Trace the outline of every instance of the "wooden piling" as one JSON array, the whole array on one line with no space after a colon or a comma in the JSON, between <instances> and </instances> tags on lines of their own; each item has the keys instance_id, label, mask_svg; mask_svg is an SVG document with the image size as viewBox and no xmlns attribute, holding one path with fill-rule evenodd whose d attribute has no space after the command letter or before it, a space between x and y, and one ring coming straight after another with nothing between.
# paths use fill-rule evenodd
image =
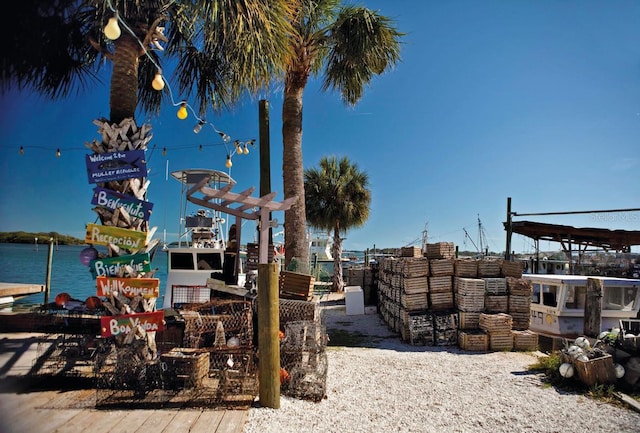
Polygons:
<instances>
[{"instance_id":1,"label":"wooden piling","mask_svg":"<svg viewBox=\"0 0 640 433\"><path fill-rule=\"evenodd\" d=\"M601 302L603 294L603 284L602 280L593 278L588 278L586 288L586 298L584 310L584 335L590 337L595 338L601 333Z\"/></svg>"},{"instance_id":2,"label":"wooden piling","mask_svg":"<svg viewBox=\"0 0 640 433\"><path fill-rule=\"evenodd\" d=\"M258 327L259 401L261 406L276 409L280 409L280 358L279 335L279 265L275 263L258 263Z\"/></svg>"}]
</instances>

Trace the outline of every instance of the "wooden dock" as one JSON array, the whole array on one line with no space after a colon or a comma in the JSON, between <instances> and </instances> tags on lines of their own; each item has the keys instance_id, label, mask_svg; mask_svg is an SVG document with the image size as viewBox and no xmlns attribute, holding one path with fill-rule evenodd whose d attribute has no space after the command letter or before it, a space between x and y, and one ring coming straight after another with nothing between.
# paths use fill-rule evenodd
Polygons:
<instances>
[{"instance_id":1,"label":"wooden dock","mask_svg":"<svg viewBox=\"0 0 640 433\"><path fill-rule=\"evenodd\" d=\"M51 432L66 433L90 431L94 433L154 432L169 431L173 433L185 432L242 433L248 416L248 409L231 409L175 407L156 409L128 409L108 410L96 408L91 402L95 402L96 389L81 389L61 390L54 386L32 386L29 374L38 356L38 344L47 334L27 333L6 333L0 335L0 418L0 433L19 433L26 432L47 433Z\"/></svg>"},{"instance_id":2,"label":"wooden dock","mask_svg":"<svg viewBox=\"0 0 640 433\"><path fill-rule=\"evenodd\" d=\"M11 303L15 299L22 297L45 292L46 285L15 283L8 283L0 282L0 304Z\"/></svg>"}]
</instances>

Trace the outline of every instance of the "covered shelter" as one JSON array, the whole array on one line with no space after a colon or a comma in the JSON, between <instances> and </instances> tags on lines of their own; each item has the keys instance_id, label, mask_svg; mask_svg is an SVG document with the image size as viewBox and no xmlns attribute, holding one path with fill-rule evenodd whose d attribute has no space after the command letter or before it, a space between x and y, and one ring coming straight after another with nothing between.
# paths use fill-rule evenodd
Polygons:
<instances>
[{"instance_id":1,"label":"covered shelter","mask_svg":"<svg viewBox=\"0 0 640 433\"><path fill-rule=\"evenodd\" d=\"M504 224L507 236L505 255L506 260L511 258L511 235L515 233L534 239L537 253L539 249L539 241L544 240L557 242L561 245L573 272L573 252L577 250L579 261L588 248L625 253L630 253L632 246L640 245L640 231L616 230L601 228L582 228L570 226L529 221L513 221L513 217L520 216L537 216L621 212L633 212L640 211L640 209L626 209L554 212L521 214L511 211L511 198L508 198L507 209L507 220Z\"/></svg>"}]
</instances>

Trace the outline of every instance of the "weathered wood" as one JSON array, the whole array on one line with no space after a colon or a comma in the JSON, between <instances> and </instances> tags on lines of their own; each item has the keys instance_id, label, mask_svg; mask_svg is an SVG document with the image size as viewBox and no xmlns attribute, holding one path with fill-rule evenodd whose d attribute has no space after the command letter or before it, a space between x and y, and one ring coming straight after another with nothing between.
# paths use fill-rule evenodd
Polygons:
<instances>
[{"instance_id":1,"label":"weathered wood","mask_svg":"<svg viewBox=\"0 0 640 433\"><path fill-rule=\"evenodd\" d=\"M279 297L285 299L289 299L310 301L313 297L313 291L315 279L312 275L288 271L281 271L279 277Z\"/></svg>"},{"instance_id":2,"label":"weathered wood","mask_svg":"<svg viewBox=\"0 0 640 433\"><path fill-rule=\"evenodd\" d=\"M259 398L261 406L280 409L280 374L279 316L278 264L272 263L268 264L260 263L258 269L258 343L260 356L259 369Z\"/></svg>"},{"instance_id":3,"label":"weathered wood","mask_svg":"<svg viewBox=\"0 0 640 433\"><path fill-rule=\"evenodd\" d=\"M603 294L603 281L598 279L588 278L587 281L585 306L584 309L584 335L589 337L596 338L601 331L601 301Z\"/></svg>"}]
</instances>

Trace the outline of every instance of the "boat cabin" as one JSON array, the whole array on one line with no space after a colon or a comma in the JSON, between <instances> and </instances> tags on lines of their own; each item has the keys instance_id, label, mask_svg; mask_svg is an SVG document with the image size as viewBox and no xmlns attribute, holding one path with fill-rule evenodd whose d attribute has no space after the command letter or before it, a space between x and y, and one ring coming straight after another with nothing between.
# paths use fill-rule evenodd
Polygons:
<instances>
[{"instance_id":1,"label":"boat cabin","mask_svg":"<svg viewBox=\"0 0 640 433\"><path fill-rule=\"evenodd\" d=\"M640 280L597 276L523 274L523 278L530 280L533 286L530 310L530 330L542 335L574 338L584 333L584 314L588 279L597 279L602 281L603 287L603 295L601 299L601 323L602 331L618 327L621 319L637 319L640 308Z\"/></svg>"},{"instance_id":2,"label":"boat cabin","mask_svg":"<svg viewBox=\"0 0 640 433\"><path fill-rule=\"evenodd\" d=\"M169 244L165 250L168 255L166 288L162 308L172 308L181 304L208 302L211 296L211 289L206 285L209 278L221 280L226 284L243 284L241 276L242 268L238 243L233 239L226 239L225 233L230 230L224 226L227 221L222 212L205 209L188 209L189 200L188 196L190 189L203 180L207 180L206 185L216 188L236 182L227 173L216 170L200 169L173 171L171 176L181 183L181 200L179 236L177 244Z\"/></svg>"}]
</instances>

